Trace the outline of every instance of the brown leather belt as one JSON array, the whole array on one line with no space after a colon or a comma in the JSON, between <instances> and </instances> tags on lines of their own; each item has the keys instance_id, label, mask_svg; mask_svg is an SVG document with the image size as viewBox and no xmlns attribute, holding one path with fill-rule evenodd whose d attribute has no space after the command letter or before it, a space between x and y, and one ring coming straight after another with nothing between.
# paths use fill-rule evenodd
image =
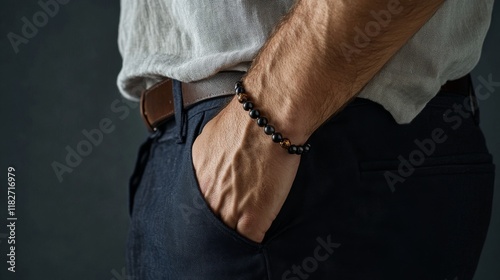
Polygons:
<instances>
[{"instance_id":1,"label":"brown leather belt","mask_svg":"<svg viewBox=\"0 0 500 280\"><path fill-rule=\"evenodd\" d=\"M167 79L156 84L149 89L144 91L141 95L140 106L142 118L151 132L156 130L158 126L174 116L173 80ZM229 72L221 72L209 78L195 82L189 83L182 83L182 93L184 108L188 108L201 101L221 96L228 96L234 94L234 84L243 77L244 72L233 71Z\"/></svg>"},{"instance_id":2,"label":"brown leather belt","mask_svg":"<svg viewBox=\"0 0 500 280\"><path fill-rule=\"evenodd\" d=\"M440 90L440 92L449 92L466 96L469 96L472 92L472 82L470 74L469 74L455 80L449 81L443 85L442 86Z\"/></svg>"},{"instance_id":3,"label":"brown leather belt","mask_svg":"<svg viewBox=\"0 0 500 280\"><path fill-rule=\"evenodd\" d=\"M158 126L174 116L173 82L170 78L156 84L141 94L140 107L142 117L151 133L156 130ZM243 72L232 71L234 72L221 72L212 77L199 81L191 83L182 83L182 92L184 108L188 108L201 101L221 96L227 96L235 94L233 89L235 82L243 77ZM452 92L469 96L471 87L470 74L459 79L450 81L441 87L441 91Z\"/></svg>"}]
</instances>

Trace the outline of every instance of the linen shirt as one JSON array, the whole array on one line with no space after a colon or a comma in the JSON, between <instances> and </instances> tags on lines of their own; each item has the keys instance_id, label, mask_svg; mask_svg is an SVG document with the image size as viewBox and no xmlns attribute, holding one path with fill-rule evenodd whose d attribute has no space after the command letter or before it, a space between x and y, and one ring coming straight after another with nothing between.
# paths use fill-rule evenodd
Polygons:
<instances>
[{"instance_id":1,"label":"linen shirt","mask_svg":"<svg viewBox=\"0 0 500 280\"><path fill-rule=\"evenodd\" d=\"M129 99L138 100L142 91L166 77L173 78L185 82L197 81L211 76L220 71L235 70L246 71L275 26L294 4L294 0L121 0L121 9L118 44L124 63L118 77L118 86L122 94ZM447 81L459 78L469 73L476 65L480 57L482 45L489 27L494 0L447 0L431 18L388 62L357 96L379 103L391 113L395 120L401 124L410 122L438 92L441 86ZM373 21L370 25L356 27L360 38L376 34L376 24L383 24L383 18L377 15L385 11L372 11ZM351 47L361 49L362 45L352 42ZM388 4L392 2L400 3L397 0L388 0Z\"/></svg>"}]
</instances>

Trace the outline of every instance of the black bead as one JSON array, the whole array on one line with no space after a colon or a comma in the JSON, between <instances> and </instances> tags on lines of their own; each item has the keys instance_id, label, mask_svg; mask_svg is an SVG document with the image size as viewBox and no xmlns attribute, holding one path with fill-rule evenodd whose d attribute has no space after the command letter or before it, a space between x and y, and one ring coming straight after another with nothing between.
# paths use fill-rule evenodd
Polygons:
<instances>
[{"instance_id":1,"label":"black bead","mask_svg":"<svg viewBox=\"0 0 500 280\"><path fill-rule=\"evenodd\" d=\"M298 146L297 149L296 154L299 155L303 154L304 150L303 146Z\"/></svg>"},{"instance_id":2,"label":"black bead","mask_svg":"<svg viewBox=\"0 0 500 280\"><path fill-rule=\"evenodd\" d=\"M252 102L248 101L246 102L244 102L243 105L244 110L248 111L254 108L254 104Z\"/></svg>"},{"instance_id":3,"label":"black bead","mask_svg":"<svg viewBox=\"0 0 500 280\"><path fill-rule=\"evenodd\" d=\"M289 154L296 154L297 152L297 146L293 145L291 145L288 150Z\"/></svg>"},{"instance_id":4,"label":"black bead","mask_svg":"<svg viewBox=\"0 0 500 280\"><path fill-rule=\"evenodd\" d=\"M273 132L272 137L273 142L277 143L281 143L279 142L283 141L283 138L281 133L274 133Z\"/></svg>"},{"instance_id":5,"label":"black bead","mask_svg":"<svg viewBox=\"0 0 500 280\"><path fill-rule=\"evenodd\" d=\"M268 123L268 122L267 118L263 117L259 117L257 120L257 123L259 127L263 127L267 125Z\"/></svg>"},{"instance_id":6,"label":"black bead","mask_svg":"<svg viewBox=\"0 0 500 280\"><path fill-rule=\"evenodd\" d=\"M275 128L274 127L270 125L266 125L264 129L264 131L267 135L271 135L275 132Z\"/></svg>"},{"instance_id":7,"label":"black bead","mask_svg":"<svg viewBox=\"0 0 500 280\"><path fill-rule=\"evenodd\" d=\"M239 81L235 83L235 90L238 88L243 86L242 83L242 81Z\"/></svg>"},{"instance_id":8,"label":"black bead","mask_svg":"<svg viewBox=\"0 0 500 280\"><path fill-rule=\"evenodd\" d=\"M304 144L304 153L308 153L310 151L311 145L310 144L306 144L305 146Z\"/></svg>"},{"instance_id":9,"label":"black bead","mask_svg":"<svg viewBox=\"0 0 500 280\"><path fill-rule=\"evenodd\" d=\"M245 93L245 89L241 86L237 87L235 90L236 94Z\"/></svg>"},{"instance_id":10,"label":"black bead","mask_svg":"<svg viewBox=\"0 0 500 280\"><path fill-rule=\"evenodd\" d=\"M249 113L249 114L252 119L256 119L256 118L260 117L260 112L256 109L252 109Z\"/></svg>"}]
</instances>

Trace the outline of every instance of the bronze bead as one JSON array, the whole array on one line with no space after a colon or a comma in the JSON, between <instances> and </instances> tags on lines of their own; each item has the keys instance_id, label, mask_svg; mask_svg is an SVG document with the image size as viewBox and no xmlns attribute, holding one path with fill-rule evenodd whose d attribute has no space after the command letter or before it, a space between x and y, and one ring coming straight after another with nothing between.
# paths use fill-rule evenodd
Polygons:
<instances>
[{"instance_id":1,"label":"bronze bead","mask_svg":"<svg viewBox=\"0 0 500 280\"><path fill-rule=\"evenodd\" d=\"M291 145L291 141L289 139L285 138L280 142L280 146L285 149L288 149Z\"/></svg>"},{"instance_id":2,"label":"bronze bead","mask_svg":"<svg viewBox=\"0 0 500 280\"><path fill-rule=\"evenodd\" d=\"M241 93L239 94L238 95L238 101L241 103L245 102L249 99L248 98L247 94Z\"/></svg>"}]
</instances>

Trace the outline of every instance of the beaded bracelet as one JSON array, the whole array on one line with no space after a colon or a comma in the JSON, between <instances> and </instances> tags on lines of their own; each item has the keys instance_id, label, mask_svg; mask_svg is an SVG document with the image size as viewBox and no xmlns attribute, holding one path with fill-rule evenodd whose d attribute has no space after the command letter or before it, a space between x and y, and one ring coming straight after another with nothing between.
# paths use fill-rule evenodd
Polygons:
<instances>
[{"instance_id":1,"label":"beaded bracelet","mask_svg":"<svg viewBox=\"0 0 500 280\"><path fill-rule=\"evenodd\" d=\"M289 154L293 154L300 155L309 152L311 147L310 144L300 145L292 145L290 140L283 137L281 133L275 131L275 129L272 125L268 124L268 119L260 115L260 111L254 108L254 104L250 101L243 86L242 80L235 83L235 92L239 102L242 104L245 111L249 111L249 114L252 119L256 119L257 125L264 128L264 132L272 137L272 141L279 144L282 148L287 150Z\"/></svg>"}]
</instances>

